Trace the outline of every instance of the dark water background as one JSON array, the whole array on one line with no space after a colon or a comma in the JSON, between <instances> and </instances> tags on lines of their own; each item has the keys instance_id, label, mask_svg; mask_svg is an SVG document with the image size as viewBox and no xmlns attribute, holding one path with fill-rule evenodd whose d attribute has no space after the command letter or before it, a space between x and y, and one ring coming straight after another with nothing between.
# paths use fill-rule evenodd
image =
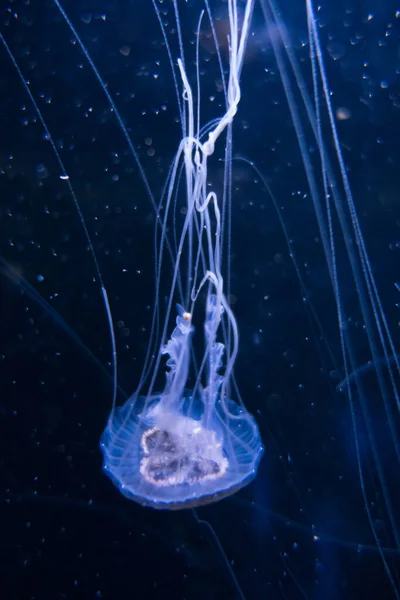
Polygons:
<instances>
[{"instance_id":1,"label":"dark water background","mask_svg":"<svg viewBox=\"0 0 400 600\"><path fill-rule=\"evenodd\" d=\"M102 473L98 442L111 406L111 354L107 322L91 256L77 213L39 119L6 52L0 47L0 254L15 271L1 263L0 347L1 599L234 599L239 597L207 526L197 522L192 512L157 512L126 501ZM347 396L336 389L343 375L334 302L306 180L279 75L261 12L257 6L242 79L243 96L234 130L234 153L255 162L276 195L312 305L324 327L322 339L304 301L277 215L260 179L242 160L233 161L232 292L241 338L236 374L246 407L257 417L266 450L256 480L237 495L198 511L198 516L213 525L246 599L387 599L395 597L374 543L361 494ZM62 157L86 221L109 296L117 338L119 386L128 395L134 391L143 365L151 320L154 271L153 241L154 214L136 165L103 92L53 2L43 0L0 2L0 29L34 95ZM327 1L319 13L322 40L334 110L343 109L348 118L337 123L360 220L393 337L397 340L400 296L394 284L400 277L400 216L398 184L400 169L400 20L395 1ZM150 1L87 1L65 0L64 7L86 45L122 115L156 197L160 194L180 138L177 104L162 36ZM222 96L213 46L205 35L201 40L204 122L221 114ZM310 83L304 2L281 0L284 21ZM394 547L392 533L371 475L367 491L375 527L383 546ZM193 64L195 31L201 2L179 3L187 60ZM353 284L350 279L346 301L360 366L368 360ZM28 292L23 280L29 283L61 316L108 372L109 376ZM367 380L368 409L385 441L386 427L381 404ZM365 432L360 431L366 473L372 467ZM214 186L221 186L222 169L215 160L209 174ZM394 551L385 553L394 572L400 557ZM393 490L399 489L398 464L393 463ZM172 7L165 2L166 19L173 25ZM179 56L176 37L171 33L174 57ZM381 453L390 472L391 457Z\"/></svg>"}]
</instances>

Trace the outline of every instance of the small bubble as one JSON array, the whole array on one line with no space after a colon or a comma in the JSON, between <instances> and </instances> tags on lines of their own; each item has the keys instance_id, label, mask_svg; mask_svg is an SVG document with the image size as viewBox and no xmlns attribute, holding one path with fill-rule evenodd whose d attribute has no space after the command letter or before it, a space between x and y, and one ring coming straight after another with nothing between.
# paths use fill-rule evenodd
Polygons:
<instances>
[{"instance_id":1,"label":"small bubble","mask_svg":"<svg viewBox=\"0 0 400 600\"><path fill-rule=\"evenodd\" d=\"M86 24L89 24L91 22L92 18L92 17L91 13L86 13L82 15L81 16L81 21Z\"/></svg>"},{"instance_id":2,"label":"small bubble","mask_svg":"<svg viewBox=\"0 0 400 600\"><path fill-rule=\"evenodd\" d=\"M341 58L345 55L346 51L345 47L344 45L337 42L332 42L327 45L327 49L330 55L333 60L337 60Z\"/></svg>"},{"instance_id":3,"label":"small bubble","mask_svg":"<svg viewBox=\"0 0 400 600\"><path fill-rule=\"evenodd\" d=\"M348 108L344 107L339 107L336 111L336 118L339 120L347 120L351 118L352 114L350 110Z\"/></svg>"},{"instance_id":4,"label":"small bubble","mask_svg":"<svg viewBox=\"0 0 400 600\"><path fill-rule=\"evenodd\" d=\"M49 173L45 165L43 164L38 164L35 169L37 178L41 180L46 179L49 175Z\"/></svg>"}]
</instances>

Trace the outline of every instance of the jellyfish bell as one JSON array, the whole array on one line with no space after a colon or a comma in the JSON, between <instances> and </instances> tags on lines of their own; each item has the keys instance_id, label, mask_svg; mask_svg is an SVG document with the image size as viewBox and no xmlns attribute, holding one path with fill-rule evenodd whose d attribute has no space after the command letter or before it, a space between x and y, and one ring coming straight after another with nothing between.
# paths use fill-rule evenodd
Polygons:
<instances>
[{"instance_id":1,"label":"jellyfish bell","mask_svg":"<svg viewBox=\"0 0 400 600\"><path fill-rule=\"evenodd\" d=\"M135 413L142 402L137 399L117 410L108 424L102 438L101 447L104 454L104 470L126 497L144 505L160 509L179 509L199 506L212 503L233 494L252 480L256 473L259 460L262 454L262 446L258 436L254 419L247 414L232 414L238 432L232 427L206 428L201 418L186 417L180 412L166 412L162 397L157 397L153 408L145 415ZM201 396L195 398L187 391L180 400L182 411L195 414L203 409L203 400ZM216 414L222 419L221 411L217 407ZM235 410L236 404L231 402L229 408Z\"/></svg>"}]
</instances>

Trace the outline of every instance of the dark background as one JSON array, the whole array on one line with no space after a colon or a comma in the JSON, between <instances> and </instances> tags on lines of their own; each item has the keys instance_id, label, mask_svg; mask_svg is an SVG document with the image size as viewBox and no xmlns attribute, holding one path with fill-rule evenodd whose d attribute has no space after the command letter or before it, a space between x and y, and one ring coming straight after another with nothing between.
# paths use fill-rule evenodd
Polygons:
<instances>
[{"instance_id":1,"label":"dark background","mask_svg":"<svg viewBox=\"0 0 400 600\"><path fill-rule=\"evenodd\" d=\"M159 512L128 502L102 473L99 440L111 407L111 350L106 316L92 258L75 206L38 116L5 49L0 44L0 327L1 598L30 599L118 598L240 599L235 577L246 599L395 599L397 552L384 550L394 580L391 586L369 525L360 486L348 398L336 389L343 376L335 307L312 204L270 40L277 32L267 29L257 5L242 78L242 99L234 129L234 155L253 160L274 191L307 290L308 302L304 302L279 219L260 178L244 160L233 160L231 295L240 330L240 350L235 374L246 406L256 417L266 449L256 480L237 495L198 511ZM135 390L146 353L154 294L153 210L137 166L99 84L54 3L44 0L0 2L0 29L35 98L63 160L89 231L108 293L117 337L120 402ZM395 342L398 331L400 225L398 181L400 165L400 22L394 2L327 1L318 14L334 111L344 108L348 117L337 124L364 237ZM163 39L150 1L64 1L65 9L86 46L121 113L156 199L160 194L181 136L175 91ZM202 123L222 114L222 96L215 51L205 18L201 44ZM372 452L360 420L362 456L373 527L383 548L395 548L381 492L374 479ZM304 3L281 0L282 18L310 85L309 53ZM179 3L186 59L193 83L196 28L202 2ZM344 299L360 366L368 361L354 285L349 276ZM387 436L384 410L370 377L372 369L365 369L367 406L381 441ZM161 4L174 60L179 55L172 3ZM223 58L226 62L225 3L212 3ZM379 446L394 498L399 491L398 464ZM221 187L222 167L214 160L209 177L216 189ZM318 315L322 330L318 330L312 311Z\"/></svg>"}]
</instances>

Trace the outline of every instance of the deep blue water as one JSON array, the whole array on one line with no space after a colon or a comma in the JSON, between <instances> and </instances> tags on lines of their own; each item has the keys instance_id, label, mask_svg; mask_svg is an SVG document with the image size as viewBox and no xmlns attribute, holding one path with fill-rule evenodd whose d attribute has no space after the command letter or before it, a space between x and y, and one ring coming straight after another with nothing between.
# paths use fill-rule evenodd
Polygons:
<instances>
[{"instance_id":1,"label":"deep blue water","mask_svg":"<svg viewBox=\"0 0 400 600\"><path fill-rule=\"evenodd\" d=\"M247 409L256 417L266 449L256 480L236 495L197 511L197 516L213 527L245 599L388 599L400 594L399 551L373 456L379 455L397 522L400 498L399 464L388 441L388 420L372 368L362 371L365 404L356 401L355 407L367 501L373 524L371 529L361 488L348 393L337 388L344 375L334 298L298 146L270 40L277 32L267 28L257 2L242 77L242 99L233 130L231 296L240 331L240 350L235 373ZM0 46L0 256L1 292L0 307L1 512L0 571L4 599L233 599L241 597L213 536L191 511L157 512L126 500L102 473L99 440L112 405L111 350L106 316L93 263L78 215L38 116L6 51ZM0 2L0 30L28 84L62 157L88 227L108 294L116 333L120 403L136 389L147 348L154 289L154 212L135 162L104 93L54 3L44 0ZM395 344L399 335L400 273L400 18L395 1L326 1L318 13L321 41L344 158L372 268ZM155 195L159 198L181 134L176 96L161 32L151 2L135 0L64 1L64 6L116 102ZM359 367L371 359L343 242L337 245L343 300ZM200 41L203 121L220 116L223 98L212 40L205 34ZM303 1L279 0L283 20L311 91L309 47ZM193 65L195 32L202 2L179 2L184 46ZM305 302L277 213L260 177L243 158L254 162L274 194L308 295ZM209 172L213 185L221 188L224 168L215 159ZM213 2L219 38L224 40L223 3ZM363 407L374 426L375 451L371 447ZM164 1L165 18L173 31L172 4ZM174 58L179 56L176 32L169 35ZM379 554L373 530L380 541L392 581ZM57 312L52 314L35 297L29 285ZM318 171L315 143L309 142L310 155ZM66 323L90 351L85 350L66 329ZM167 295L168 271L160 285Z\"/></svg>"}]
</instances>

